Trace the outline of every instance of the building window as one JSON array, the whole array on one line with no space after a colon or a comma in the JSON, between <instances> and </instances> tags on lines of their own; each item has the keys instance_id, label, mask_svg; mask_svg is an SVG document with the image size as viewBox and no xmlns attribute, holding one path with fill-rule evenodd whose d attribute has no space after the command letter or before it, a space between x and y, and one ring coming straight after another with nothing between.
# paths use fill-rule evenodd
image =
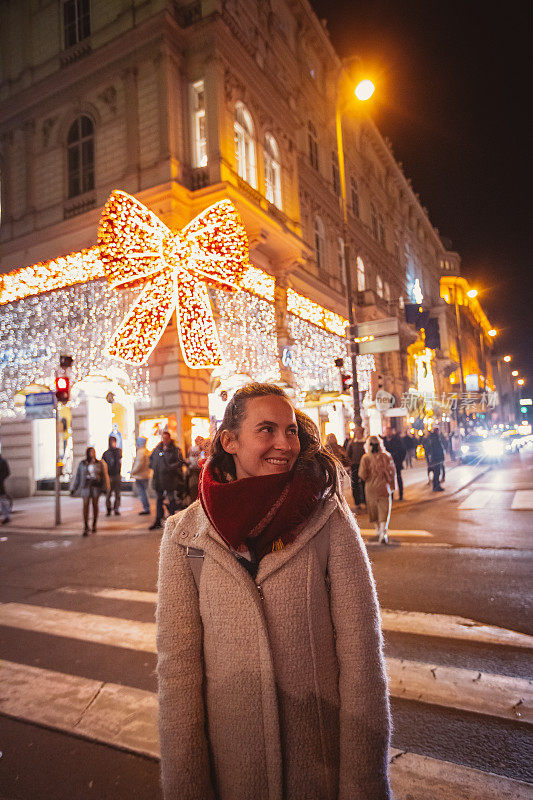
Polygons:
<instances>
[{"instance_id":1,"label":"building window","mask_svg":"<svg viewBox=\"0 0 533 800\"><path fill-rule=\"evenodd\" d=\"M386 280L384 283L384 297L386 301L390 303L391 298L390 287L389 283Z\"/></svg>"},{"instance_id":2,"label":"building window","mask_svg":"<svg viewBox=\"0 0 533 800\"><path fill-rule=\"evenodd\" d=\"M405 308L405 301L403 295L400 295L398 300L398 304L401 311L402 310Z\"/></svg>"},{"instance_id":3,"label":"building window","mask_svg":"<svg viewBox=\"0 0 533 800\"><path fill-rule=\"evenodd\" d=\"M65 49L69 48L86 38L90 36L90 0L62 0L63 12L64 45Z\"/></svg>"},{"instance_id":4,"label":"building window","mask_svg":"<svg viewBox=\"0 0 533 800\"><path fill-rule=\"evenodd\" d=\"M376 277L376 289L377 295L381 298L383 298L383 283L382 279L378 274Z\"/></svg>"},{"instance_id":5,"label":"building window","mask_svg":"<svg viewBox=\"0 0 533 800\"><path fill-rule=\"evenodd\" d=\"M357 278L357 289L360 293L365 290L365 265L361 257L359 255L356 260Z\"/></svg>"},{"instance_id":6,"label":"building window","mask_svg":"<svg viewBox=\"0 0 533 800\"><path fill-rule=\"evenodd\" d=\"M236 108L234 127L235 155L238 175L255 188L257 188L256 166L254 136L254 130L251 115L242 103L237 103Z\"/></svg>"},{"instance_id":7,"label":"building window","mask_svg":"<svg viewBox=\"0 0 533 800\"><path fill-rule=\"evenodd\" d=\"M312 122L308 121L308 136L309 158L311 166L317 170L319 169L318 154L318 142L317 135L315 127Z\"/></svg>"},{"instance_id":8,"label":"building window","mask_svg":"<svg viewBox=\"0 0 533 800\"><path fill-rule=\"evenodd\" d=\"M360 214L359 197L358 186L356 181L352 177L351 182L351 201L352 213L354 217L359 218Z\"/></svg>"},{"instance_id":9,"label":"building window","mask_svg":"<svg viewBox=\"0 0 533 800\"><path fill-rule=\"evenodd\" d=\"M338 237L337 242L337 259L339 275L341 281L344 282L345 280L345 243L343 237Z\"/></svg>"},{"instance_id":10,"label":"building window","mask_svg":"<svg viewBox=\"0 0 533 800\"><path fill-rule=\"evenodd\" d=\"M193 154L193 166L197 168L206 166L208 162L207 151L206 120L204 80L195 82L191 86L191 97Z\"/></svg>"},{"instance_id":11,"label":"building window","mask_svg":"<svg viewBox=\"0 0 533 800\"><path fill-rule=\"evenodd\" d=\"M379 236L378 215L374 203L371 203L371 226L373 235L376 240L378 240Z\"/></svg>"},{"instance_id":12,"label":"building window","mask_svg":"<svg viewBox=\"0 0 533 800\"><path fill-rule=\"evenodd\" d=\"M281 175L279 151L276 141L270 133L267 133L265 137L264 159L265 173L265 185L266 197L268 201L276 206L280 209L282 208L281 187Z\"/></svg>"},{"instance_id":13,"label":"building window","mask_svg":"<svg viewBox=\"0 0 533 800\"><path fill-rule=\"evenodd\" d=\"M337 155L336 151L332 151L332 157L331 155L332 163L332 178L333 190L335 194L339 197L341 192L339 167Z\"/></svg>"},{"instance_id":14,"label":"building window","mask_svg":"<svg viewBox=\"0 0 533 800\"><path fill-rule=\"evenodd\" d=\"M90 118L84 115L76 119L72 124L68 132L67 141L68 196L69 198L85 193L94 189L94 125Z\"/></svg>"},{"instance_id":15,"label":"building window","mask_svg":"<svg viewBox=\"0 0 533 800\"><path fill-rule=\"evenodd\" d=\"M320 217L316 216L315 219L314 229L315 247L315 257L318 269L325 269L326 263L326 249L325 230L323 222Z\"/></svg>"}]
</instances>

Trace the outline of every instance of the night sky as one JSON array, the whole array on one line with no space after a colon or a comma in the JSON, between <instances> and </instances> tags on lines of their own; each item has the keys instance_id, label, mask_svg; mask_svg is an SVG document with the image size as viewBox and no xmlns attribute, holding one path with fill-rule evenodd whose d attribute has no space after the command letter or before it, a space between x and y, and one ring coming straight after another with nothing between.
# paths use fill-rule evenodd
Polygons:
<instances>
[{"instance_id":1,"label":"night sky","mask_svg":"<svg viewBox=\"0 0 533 800\"><path fill-rule=\"evenodd\" d=\"M320 19L327 19L331 41L340 56L360 55L358 66L375 78L377 90L372 114L382 134L390 138L396 159L401 162L432 222L449 247L462 255L462 274L480 291L479 300L498 333L497 344L500 354L512 353L514 365L524 377L533 378L531 248L532 141L531 108L533 71L531 67L530 3L509 1L505 4L491 4L474 0L310 0Z\"/></svg>"}]
</instances>

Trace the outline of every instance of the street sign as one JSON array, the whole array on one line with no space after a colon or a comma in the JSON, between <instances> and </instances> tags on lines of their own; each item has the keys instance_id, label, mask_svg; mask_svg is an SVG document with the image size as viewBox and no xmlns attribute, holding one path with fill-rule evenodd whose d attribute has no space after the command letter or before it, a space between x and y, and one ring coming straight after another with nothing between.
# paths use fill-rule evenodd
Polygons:
<instances>
[{"instance_id":1,"label":"street sign","mask_svg":"<svg viewBox=\"0 0 533 800\"><path fill-rule=\"evenodd\" d=\"M533 403L532 399L530 398L523 398L520 400L520 404L526 406L531 406Z\"/></svg>"},{"instance_id":2,"label":"street sign","mask_svg":"<svg viewBox=\"0 0 533 800\"><path fill-rule=\"evenodd\" d=\"M358 351L360 355L369 354L375 354L384 352L399 351L400 347L399 334L395 334L393 335L377 337L370 341L360 342L358 346Z\"/></svg>"},{"instance_id":3,"label":"street sign","mask_svg":"<svg viewBox=\"0 0 533 800\"><path fill-rule=\"evenodd\" d=\"M381 337L398 334L399 330L397 317L393 317L391 318L387 318L363 322L355 326L356 330L355 336L358 338L363 338L368 336Z\"/></svg>"},{"instance_id":4,"label":"street sign","mask_svg":"<svg viewBox=\"0 0 533 800\"><path fill-rule=\"evenodd\" d=\"M55 392L49 391L47 392L40 392L26 395L25 400L25 409L26 417L34 419L53 418L55 413L56 403Z\"/></svg>"}]
</instances>

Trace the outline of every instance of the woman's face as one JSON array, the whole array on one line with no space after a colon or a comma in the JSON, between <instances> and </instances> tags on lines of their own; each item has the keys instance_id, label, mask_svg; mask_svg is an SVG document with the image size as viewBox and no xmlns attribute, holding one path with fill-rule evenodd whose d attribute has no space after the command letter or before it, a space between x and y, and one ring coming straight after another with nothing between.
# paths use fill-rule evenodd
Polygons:
<instances>
[{"instance_id":1,"label":"woman's face","mask_svg":"<svg viewBox=\"0 0 533 800\"><path fill-rule=\"evenodd\" d=\"M296 462L300 449L297 425L293 407L285 398L274 395L254 398L247 401L244 419L238 433L223 432L221 438L222 447L234 457L237 479L256 476L277 474L290 471Z\"/></svg>"},{"instance_id":2,"label":"woman's face","mask_svg":"<svg viewBox=\"0 0 533 800\"><path fill-rule=\"evenodd\" d=\"M89 448L88 453L88 457L89 461L94 461L96 460L96 456L94 448Z\"/></svg>"}]
</instances>

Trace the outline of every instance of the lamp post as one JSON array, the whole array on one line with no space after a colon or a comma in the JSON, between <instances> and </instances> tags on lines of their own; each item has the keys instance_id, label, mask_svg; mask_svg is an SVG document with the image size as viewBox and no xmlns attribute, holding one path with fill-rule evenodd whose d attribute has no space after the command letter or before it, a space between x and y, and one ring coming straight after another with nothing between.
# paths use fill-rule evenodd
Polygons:
<instances>
[{"instance_id":1,"label":"lamp post","mask_svg":"<svg viewBox=\"0 0 533 800\"><path fill-rule=\"evenodd\" d=\"M343 222L344 260L348 313L348 327L347 332L348 346L352 369L352 387L354 418L355 425L360 426L362 422L357 371L358 344L356 340L356 328L353 302L350 257L350 246L348 236L348 221L345 168L343 142L341 104L341 84L343 76L342 70L337 83L336 104L336 132L339 168ZM359 83L355 90L357 98L363 101L369 99L373 92L374 86L368 79Z\"/></svg>"}]
</instances>

